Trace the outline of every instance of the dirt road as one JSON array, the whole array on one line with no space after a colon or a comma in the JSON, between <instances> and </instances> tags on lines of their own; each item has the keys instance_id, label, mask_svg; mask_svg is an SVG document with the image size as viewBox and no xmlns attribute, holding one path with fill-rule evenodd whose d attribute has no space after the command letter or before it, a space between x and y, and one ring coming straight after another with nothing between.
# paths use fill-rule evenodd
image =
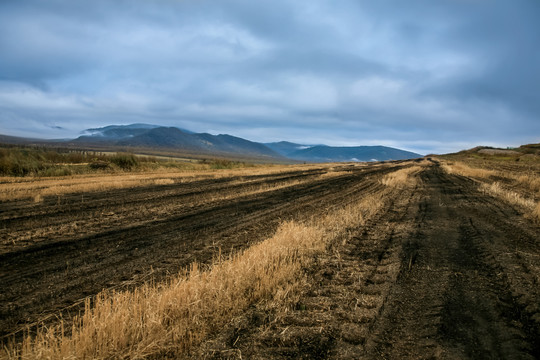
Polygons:
<instances>
[{"instance_id":1,"label":"dirt road","mask_svg":"<svg viewBox=\"0 0 540 360\"><path fill-rule=\"evenodd\" d=\"M310 285L295 309L285 314L266 313L254 308L196 351L192 357L280 359L292 358L379 359L540 359L540 228L506 203L479 192L475 183L469 179L444 173L436 163L420 173L417 187L396 193L395 198L379 216L352 235L344 245L338 244L318 261L318 266L308 273Z\"/></svg>"}]
</instances>

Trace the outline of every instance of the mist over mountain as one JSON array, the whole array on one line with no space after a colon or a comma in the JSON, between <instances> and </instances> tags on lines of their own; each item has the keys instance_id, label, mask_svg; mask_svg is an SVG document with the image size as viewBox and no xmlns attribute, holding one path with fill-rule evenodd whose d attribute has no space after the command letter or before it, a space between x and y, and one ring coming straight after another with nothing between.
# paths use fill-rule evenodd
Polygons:
<instances>
[{"instance_id":1,"label":"mist over mountain","mask_svg":"<svg viewBox=\"0 0 540 360\"><path fill-rule=\"evenodd\" d=\"M76 143L89 144L95 143L126 147L175 149L191 153L196 153L212 155L241 155L251 157L271 158L282 159L281 155L262 144L229 135L213 135L205 133L195 133L191 131L174 127L166 127L144 124L135 124L123 126L109 126L102 128L84 130L84 135L72 141Z\"/></svg>"},{"instance_id":2,"label":"mist over mountain","mask_svg":"<svg viewBox=\"0 0 540 360\"><path fill-rule=\"evenodd\" d=\"M195 133L185 129L146 124L133 124L129 125L112 125L100 128L93 128L85 130L78 138L70 140L45 140L4 137L6 143L53 143L59 145L63 144L79 147L122 149L122 151L157 150L175 151L187 154L194 154L198 155L258 159L269 161L340 162L400 160L423 157L419 154L390 147L379 146L334 147L323 145L311 145L294 143L285 141L269 143L260 143L225 134L214 135L206 133Z\"/></svg>"},{"instance_id":3,"label":"mist over mountain","mask_svg":"<svg viewBox=\"0 0 540 360\"><path fill-rule=\"evenodd\" d=\"M307 149L313 146L314 145L306 145L289 142L285 141L280 141L282 142L265 143L264 146L265 145L276 152L286 157L288 157L296 152L300 150Z\"/></svg>"},{"instance_id":4,"label":"mist over mountain","mask_svg":"<svg viewBox=\"0 0 540 360\"><path fill-rule=\"evenodd\" d=\"M118 139L116 140L127 138L146 133L149 129L150 130L162 127L158 125L144 124L133 124L129 125L112 125L101 128L97 128L87 129L83 131L83 135L76 140L82 141L85 140L89 141L100 140L111 140ZM186 133L192 134L193 132L183 129L178 129Z\"/></svg>"}]
</instances>

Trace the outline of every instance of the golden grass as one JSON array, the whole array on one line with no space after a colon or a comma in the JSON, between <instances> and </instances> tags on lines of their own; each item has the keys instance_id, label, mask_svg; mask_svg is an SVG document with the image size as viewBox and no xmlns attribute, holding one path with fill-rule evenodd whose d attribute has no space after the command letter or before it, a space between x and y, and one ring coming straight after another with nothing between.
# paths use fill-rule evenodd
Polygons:
<instances>
[{"instance_id":1,"label":"golden grass","mask_svg":"<svg viewBox=\"0 0 540 360\"><path fill-rule=\"evenodd\" d=\"M318 228L292 223L284 223L274 237L239 254L226 261L217 260L211 270L205 272L195 263L188 273L156 286L147 285L130 292L104 292L99 294L92 305L87 300L84 314L74 322L71 337L63 336L61 326L42 330L35 339L26 339L22 348L21 358L33 358L37 356L45 358L88 358L92 359L121 358L140 358L151 355L180 354L225 324L230 318L241 313L252 303L287 292L289 281L300 275L302 264L313 252L323 250L323 233Z\"/></svg>"},{"instance_id":2,"label":"golden grass","mask_svg":"<svg viewBox=\"0 0 540 360\"><path fill-rule=\"evenodd\" d=\"M533 210L532 212L532 216L536 221L540 221L540 201Z\"/></svg>"},{"instance_id":3,"label":"golden grass","mask_svg":"<svg viewBox=\"0 0 540 360\"><path fill-rule=\"evenodd\" d=\"M526 216L535 219L540 219L540 203L536 203L533 199L539 196L540 188L540 177L534 174L515 174L507 170L489 170L469 167L465 164L459 162L451 163L447 162L442 164L443 169L451 174L457 174L479 180L479 189L483 192L502 199L510 204L519 206L527 210ZM521 194L506 188L499 182L489 183L489 176L495 176L507 179L511 183L518 188L521 188L526 197Z\"/></svg>"},{"instance_id":4,"label":"golden grass","mask_svg":"<svg viewBox=\"0 0 540 360\"><path fill-rule=\"evenodd\" d=\"M313 169L317 165L300 165L296 166L284 165L270 165L253 168L227 169L223 170L205 170L195 171L161 170L152 172L90 175L90 174L66 177L44 178L29 177L25 178L0 177L0 201L6 201L22 199L35 199L38 195L40 200L44 196L60 196L66 194L138 187L153 185L166 185L178 182L187 182L210 178L221 178L238 176L275 174L290 171L296 171Z\"/></svg>"},{"instance_id":5,"label":"golden grass","mask_svg":"<svg viewBox=\"0 0 540 360\"><path fill-rule=\"evenodd\" d=\"M536 175L532 175L531 174L527 175L520 175L515 177L517 181L521 184L525 186L530 190L536 192L540 192L540 177Z\"/></svg>"},{"instance_id":6,"label":"golden grass","mask_svg":"<svg viewBox=\"0 0 540 360\"><path fill-rule=\"evenodd\" d=\"M246 310L251 304L264 302L270 307L283 307L291 298L304 277L303 269L311 264L315 255L324 252L328 245L354 228L362 225L384 206L388 194L395 190L389 187L378 193L367 196L343 209L330 211L328 215L306 223L284 222L273 237L225 260L218 256L211 268L205 271L198 264L193 264L188 272L179 275L162 284L148 284L133 291L105 291L98 295L93 302L86 301L84 314L75 319L68 337L62 324L39 330L37 336L26 338L22 344L12 345L4 350L6 357L64 359L69 358L96 359L159 357L178 357L219 329L231 319Z\"/></svg>"},{"instance_id":7,"label":"golden grass","mask_svg":"<svg viewBox=\"0 0 540 360\"><path fill-rule=\"evenodd\" d=\"M470 167L463 163L459 162L449 163L451 162L446 162L442 164L442 167L447 173L461 175L461 176L477 178L488 178L491 176L496 175L496 171Z\"/></svg>"},{"instance_id":8,"label":"golden grass","mask_svg":"<svg viewBox=\"0 0 540 360\"><path fill-rule=\"evenodd\" d=\"M517 193L506 189L498 182L491 183L493 184L489 184L481 183L480 188L483 192L491 194L503 199L512 204L524 207L530 210L534 208L536 204L533 200L527 199L523 197Z\"/></svg>"},{"instance_id":9,"label":"golden grass","mask_svg":"<svg viewBox=\"0 0 540 360\"><path fill-rule=\"evenodd\" d=\"M329 171L320 175L319 178L322 179L337 177L349 175L352 173L349 171Z\"/></svg>"},{"instance_id":10,"label":"golden grass","mask_svg":"<svg viewBox=\"0 0 540 360\"><path fill-rule=\"evenodd\" d=\"M397 188L402 188L406 186L412 186L416 185L417 179L411 175L413 175L421 171L422 167L420 166L413 166L405 168L393 172L386 175L381 179L381 183L384 185Z\"/></svg>"},{"instance_id":11,"label":"golden grass","mask_svg":"<svg viewBox=\"0 0 540 360\"><path fill-rule=\"evenodd\" d=\"M468 177L483 179L487 179L491 176L496 176L508 179L508 180L513 181L529 190L529 191L540 192L540 177L535 174L516 174L506 170L487 169L471 167L461 162L446 162L441 165L448 173L457 174Z\"/></svg>"},{"instance_id":12,"label":"golden grass","mask_svg":"<svg viewBox=\"0 0 540 360\"><path fill-rule=\"evenodd\" d=\"M154 180L154 184L157 185L170 185L175 183L175 181L173 179L169 178L161 178L163 179L158 179Z\"/></svg>"}]
</instances>

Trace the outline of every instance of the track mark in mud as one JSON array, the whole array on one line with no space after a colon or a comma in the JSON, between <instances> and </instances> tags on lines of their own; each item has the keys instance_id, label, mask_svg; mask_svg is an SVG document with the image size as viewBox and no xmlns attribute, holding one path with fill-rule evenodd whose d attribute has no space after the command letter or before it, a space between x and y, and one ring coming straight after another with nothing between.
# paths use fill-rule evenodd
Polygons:
<instances>
[{"instance_id":1,"label":"track mark in mud","mask_svg":"<svg viewBox=\"0 0 540 360\"><path fill-rule=\"evenodd\" d=\"M444 174L436 164L419 174L422 180L412 194L395 194L394 203L363 228L352 234L344 244L333 246L308 272L306 290L292 310L284 314L265 311L255 306L244 316L238 318L194 353L193 357L205 356L211 358L262 358L411 359L447 358L451 359L540 358L540 286L540 245L538 241L538 227L524 219L516 210L478 191L475 183L465 178Z\"/></svg>"},{"instance_id":2,"label":"track mark in mud","mask_svg":"<svg viewBox=\"0 0 540 360\"><path fill-rule=\"evenodd\" d=\"M512 288L529 286L518 279L513 285L508 280L506 274L520 273L515 268L517 264L502 264L499 255L517 243L512 230L512 217L519 217L496 201L483 199L483 195L466 181L443 173L436 167L432 167L423 174L425 190L418 208L417 229L404 243L401 272L381 315L374 327L367 346L366 358L400 358L423 359L433 358L472 359L510 358L531 359L538 357L539 330L530 324L535 320L516 301ZM533 294L528 300L528 305L533 307L540 299ZM499 218L497 226L487 224L486 219ZM415 260L411 266L411 253Z\"/></svg>"},{"instance_id":3,"label":"track mark in mud","mask_svg":"<svg viewBox=\"0 0 540 360\"><path fill-rule=\"evenodd\" d=\"M224 253L246 247L271 235L281 221L288 219L306 219L350 202L356 196L374 191L381 186L377 181L380 175L392 170L391 165L381 168L370 169L352 168L342 176L324 178L319 176L322 171L298 172L250 179L250 187L253 182L287 182L289 178L304 180L299 184L221 201L207 202L205 196L210 192L227 195L243 188L241 184L232 186L220 178L214 182L205 179L201 184L191 183L121 191L84 194L88 198L82 205L74 194L74 204L67 201L60 205L53 203L36 206L23 221L14 208L22 204L0 204L15 216L12 223L6 222L6 232L26 226L36 229L55 225L57 220L62 222L64 214L74 209L74 217L87 216L100 207L108 211L122 210L126 215L114 229L106 227L97 230L83 226L74 234L62 234L59 238L51 237L37 243L3 252L0 256L0 281L2 288L0 295L0 334L4 335L50 315L56 316L57 312L87 296L92 296L104 288L136 286L148 279L149 271L153 269L151 276L157 280L177 272L194 261L209 262L220 247ZM170 213L164 212L162 217L144 222L144 212L140 211L141 196L148 207L169 207L179 203L187 205ZM44 215L41 206L50 206L52 216ZM100 223L107 224L108 218L99 218ZM79 308L69 310L76 313Z\"/></svg>"},{"instance_id":4,"label":"track mark in mud","mask_svg":"<svg viewBox=\"0 0 540 360\"><path fill-rule=\"evenodd\" d=\"M399 270L401 237L409 232L412 225L412 214L408 209L414 196L409 190L394 199L383 211L365 225L354 230L345 239L338 238L330 247L327 253L317 258L315 264L307 274L308 285L296 305L287 314L269 313L255 307L246 315L233 322L214 339L206 343L194 353L192 357L227 358L297 358L312 359L347 356L355 359L363 353L364 345L369 334L371 326L381 310L391 285L395 280ZM253 322L254 318L263 320Z\"/></svg>"},{"instance_id":5,"label":"track mark in mud","mask_svg":"<svg viewBox=\"0 0 540 360\"><path fill-rule=\"evenodd\" d=\"M388 206L363 227L351 231L347 238L340 239L310 268L305 280L305 290L287 313L277 313L254 306L193 353L194 358L360 358L446 358L457 359L510 358L529 359L540 358L540 228L523 217L520 211L479 191L475 182L463 177L446 174L434 163L418 175L421 179L414 191L394 191L388 199ZM209 260L219 247L225 250L243 248L271 234L279 222L286 219L309 219L350 203L363 196L381 190L380 178L384 173L397 169L394 164L382 168L354 170L343 176L323 180L315 173L286 175L306 180L294 186L242 197L229 201L202 202L187 208L176 207L171 214L142 223L130 224L142 204L135 194L122 193L109 202L135 215L126 217L122 227L66 236L19 248L0 256L0 281L3 287L0 302L1 331L6 332L70 304L81 297L95 294L100 288L142 283L150 265L160 277L191 262ZM145 200L156 207L173 205L181 201L195 201L207 191L221 194L242 189L222 181L204 180L198 192L196 184L150 188ZM2 216L12 213L14 230L30 224L38 227L61 218L71 205L50 203L51 216L31 205L35 215L24 217L24 204L8 204ZM80 205L73 197L73 207L88 215L108 201L106 191ZM288 181L286 177L273 177L272 182ZM122 203L122 195L130 199Z\"/></svg>"}]
</instances>

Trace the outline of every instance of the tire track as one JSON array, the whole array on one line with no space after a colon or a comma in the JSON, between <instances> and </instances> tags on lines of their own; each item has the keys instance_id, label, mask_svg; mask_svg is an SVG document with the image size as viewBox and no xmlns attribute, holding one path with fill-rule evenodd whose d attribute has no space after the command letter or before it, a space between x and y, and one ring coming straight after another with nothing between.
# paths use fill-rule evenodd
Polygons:
<instances>
[{"instance_id":1,"label":"tire track","mask_svg":"<svg viewBox=\"0 0 540 360\"><path fill-rule=\"evenodd\" d=\"M389 290L399 271L401 238L411 230L413 215L409 205L416 202L414 192L393 190L384 209L366 224L353 230L343 239L336 239L325 255L317 257L315 265L308 272L309 286L294 307L285 314L268 314L254 307L248 314L226 328L214 339L208 342L192 354L192 358L249 358L272 359L292 358L313 359L344 356L354 358L363 353L365 341L375 320L379 315Z\"/></svg>"},{"instance_id":2,"label":"tire track","mask_svg":"<svg viewBox=\"0 0 540 360\"><path fill-rule=\"evenodd\" d=\"M365 354L365 358L399 358L426 359L430 358L471 359L513 358L528 359L538 358L538 343L540 338L533 314L517 303L512 288L516 286L531 290L530 285L523 282L519 285L509 282L506 274L522 273L511 266L500 265L501 244L515 244L516 225L508 226L512 221L517 220L518 216L498 201L485 197L469 182L458 177L445 174L435 165L423 174L425 187L423 199L419 205L418 228L404 244L403 251L402 272L375 327ZM535 307L540 299L535 294L527 298L527 306ZM498 219L496 226L486 226L486 219Z\"/></svg>"},{"instance_id":3,"label":"tire track","mask_svg":"<svg viewBox=\"0 0 540 360\"><path fill-rule=\"evenodd\" d=\"M107 287L134 286L148 279L147 275L151 270L153 279L159 280L171 273L175 273L192 262L209 262L220 247L227 253L232 249L243 248L272 234L281 221L289 218L304 219L349 202L360 193L368 193L382 186L376 181L381 175L392 170L392 166L370 170L354 169L348 174L331 178L314 177L315 172L309 174L309 181L293 186L227 200L208 203L171 213L161 219L138 223L136 210L131 218L126 216L123 227L89 234L82 233L76 236L53 239L0 255L0 282L2 286L0 297L0 332L4 335L55 313L85 297L93 295ZM171 202L181 201L183 196L169 196L169 188L155 187L151 196L161 205L166 197ZM108 204L110 192L92 194L98 204ZM111 202L116 204L121 203L121 195L116 195ZM228 192L230 188L218 182L218 188ZM39 216L33 226L40 227ZM161 189L168 196L158 196ZM69 311L76 313L79 308L74 308ZM289 174L289 176L304 176L301 174Z\"/></svg>"}]
</instances>

